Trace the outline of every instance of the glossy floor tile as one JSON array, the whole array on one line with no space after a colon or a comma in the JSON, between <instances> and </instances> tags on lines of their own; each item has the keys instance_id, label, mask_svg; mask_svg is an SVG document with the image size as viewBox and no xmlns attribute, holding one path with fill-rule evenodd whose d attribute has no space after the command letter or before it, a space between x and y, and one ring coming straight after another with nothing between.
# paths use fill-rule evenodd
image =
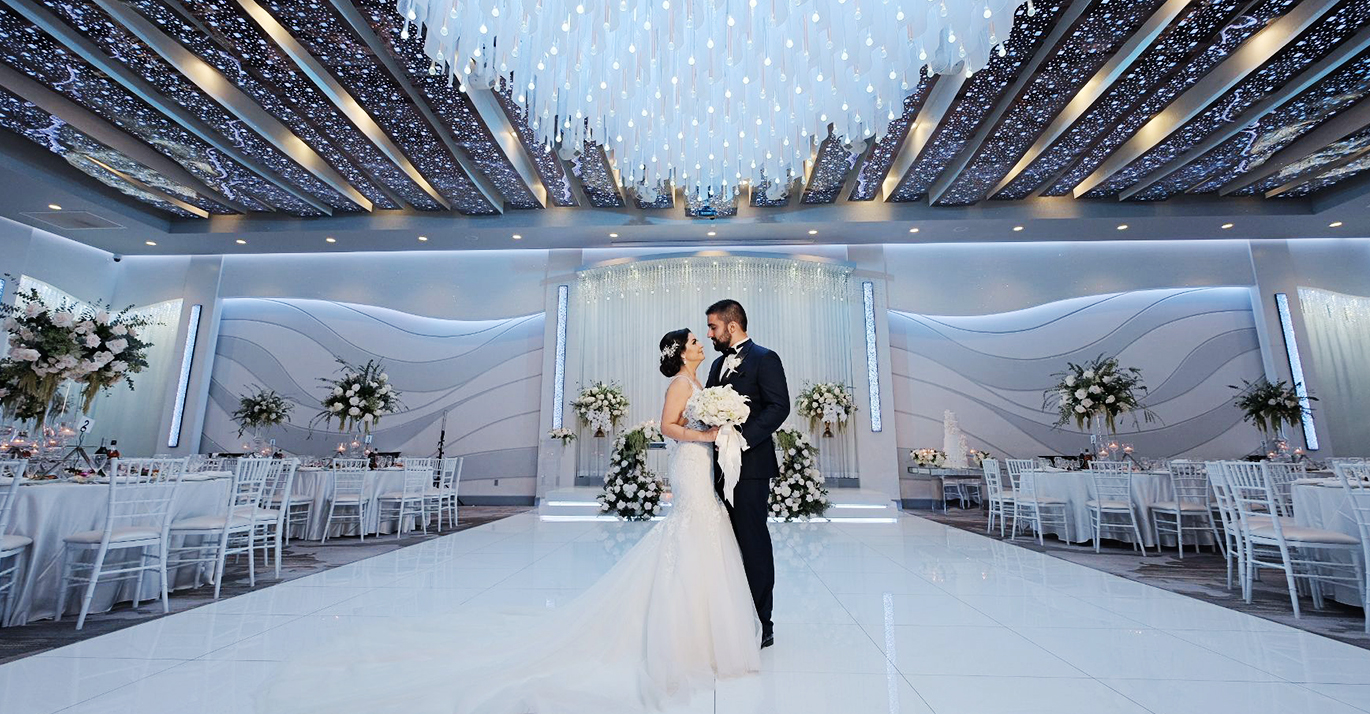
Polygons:
<instances>
[{"instance_id":1,"label":"glossy floor tile","mask_svg":"<svg viewBox=\"0 0 1370 714\"><path fill-rule=\"evenodd\" d=\"M978 714L982 712L1254 714L1314 711L1324 714L1370 713L1370 652L1104 574L1056 558L900 513L894 523L772 524L778 569L775 596L776 646L763 651L760 674L718 683L672 711L681 714L823 713ZM0 666L0 711L28 714L79 713L252 712L254 696L282 662L319 648L366 649L369 640L391 630L421 631L437 619L460 618L495 609L555 609L567 604L617 562L652 525L548 520L527 513Z\"/></svg>"}]
</instances>

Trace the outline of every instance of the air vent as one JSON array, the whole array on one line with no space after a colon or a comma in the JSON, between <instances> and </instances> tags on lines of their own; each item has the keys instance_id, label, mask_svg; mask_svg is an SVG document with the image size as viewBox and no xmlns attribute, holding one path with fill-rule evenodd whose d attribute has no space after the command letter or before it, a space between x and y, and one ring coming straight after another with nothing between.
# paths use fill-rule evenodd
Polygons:
<instances>
[{"instance_id":1,"label":"air vent","mask_svg":"<svg viewBox=\"0 0 1370 714\"><path fill-rule=\"evenodd\" d=\"M46 211L44 212L28 212L23 215L55 227L66 230L81 230L122 228L125 227L92 213L84 211Z\"/></svg>"}]
</instances>

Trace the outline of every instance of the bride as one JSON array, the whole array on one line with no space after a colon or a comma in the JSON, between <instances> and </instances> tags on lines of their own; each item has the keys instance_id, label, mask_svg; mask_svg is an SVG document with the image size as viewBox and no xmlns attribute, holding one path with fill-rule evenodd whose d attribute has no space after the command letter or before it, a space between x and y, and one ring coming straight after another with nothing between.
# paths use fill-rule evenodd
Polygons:
<instances>
[{"instance_id":1,"label":"bride","mask_svg":"<svg viewBox=\"0 0 1370 714\"><path fill-rule=\"evenodd\" d=\"M715 678L735 677L759 671L761 630L732 527L713 486L713 442L716 432L684 418L685 403L701 387L695 372L704 358L703 347L688 329L669 332L660 340L660 371L669 378L660 429L669 440L668 476L673 494L672 510L590 588L562 608L535 615L514 616L467 613L407 631L386 630L352 638L348 651L331 650L293 661L257 695L256 710L265 714L312 712L371 714L380 712L493 714L641 712L686 702L694 692L712 687Z\"/></svg>"}]
</instances>

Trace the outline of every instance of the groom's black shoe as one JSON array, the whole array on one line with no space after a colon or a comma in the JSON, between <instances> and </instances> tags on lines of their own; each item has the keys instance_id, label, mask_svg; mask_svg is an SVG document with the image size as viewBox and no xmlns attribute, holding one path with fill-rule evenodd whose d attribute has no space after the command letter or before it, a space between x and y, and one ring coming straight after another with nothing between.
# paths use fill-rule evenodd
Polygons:
<instances>
[{"instance_id":1,"label":"groom's black shoe","mask_svg":"<svg viewBox=\"0 0 1370 714\"><path fill-rule=\"evenodd\" d=\"M766 648L774 645L774 635L765 635L761 643L761 648Z\"/></svg>"}]
</instances>

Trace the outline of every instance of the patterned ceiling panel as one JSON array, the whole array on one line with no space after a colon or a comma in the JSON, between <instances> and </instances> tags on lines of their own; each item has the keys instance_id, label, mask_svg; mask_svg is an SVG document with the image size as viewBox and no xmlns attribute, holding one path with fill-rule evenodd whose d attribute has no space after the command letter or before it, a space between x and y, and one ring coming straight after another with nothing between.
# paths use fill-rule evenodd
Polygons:
<instances>
[{"instance_id":1,"label":"patterned ceiling panel","mask_svg":"<svg viewBox=\"0 0 1370 714\"><path fill-rule=\"evenodd\" d=\"M673 208L675 204L674 199L674 188L669 182L662 182L658 187L658 192L654 201L644 201L642 196L638 195L635 191L628 191L633 198L635 206L640 210L660 210Z\"/></svg>"},{"instance_id":2,"label":"patterned ceiling panel","mask_svg":"<svg viewBox=\"0 0 1370 714\"><path fill-rule=\"evenodd\" d=\"M386 132L429 183L450 202L454 209L466 214L494 214L498 212L466 174L432 127L385 68L328 3L315 0L263 0L262 4L316 59L320 61Z\"/></svg>"},{"instance_id":3,"label":"patterned ceiling panel","mask_svg":"<svg viewBox=\"0 0 1370 714\"><path fill-rule=\"evenodd\" d=\"M455 86L449 86L449 77L442 73L429 72L432 62L424 55L421 34L414 32L401 39L402 19L391 0L358 0L357 5L365 14L373 32L386 44L395 60L407 71L409 81L422 92L432 110L441 120L456 142L466 151L468 156L497 189L510 207L518 209L536 209L542 206L478 116L468 97Z\"/></svg>"},{"instance_id":4,"label":"patterned ceiling panel","mask_svg":"<svg viewBox=\"0 0 1370 714\"><path fill-rule=\"evenodd\" d=\"M64 159L73 166L101 182L125 194L179 217L195 218L199 216L123 178L116 171L185 202L215 213L230 212L223 207L198 195L195 191L167 179L160 174L99 142L60 119L7 91L0 89L0 125L27 138Z\"/></svg>"},{"instance_id":5,"label":"patterned ceiling panel","mask_svg":"<svg viewBox=\"0 0 1370 714\"><path fill-rule=\"evenodd\" d=\"M969 205L979 202L1002 180L1077 92L1165 0L1095 0L1061 40L1016 97L962 171L937 201L935 205Z\"/></svg>"},{"instance_id":6,"label":"patterned ceiling panel","mask_svg":"<svg viewBox=\"0 0 1370 714\"><path fill-rule=\"evenodd\" d=\"M64 50L43 32L6 8L0 7L0 47L4 48L3 60L12 67L43 83L141 140L178 163L224 197L254 211L271 211L273 206L298 215L321 215L313 207L263 179L191 134L99 72Z\"/></svg>"},{"instance_id":7,"label":"patterned ceiling panel","mask_svg":"<svg viewBox=\"0 0 1370 714\"><path fill-rule=\"evenodd\" d=\"M738 198L734 195L712 195L704 196L694 192L687 192L685 211L687 216L693 218L727 218L736 216L738 208ZM701 215L701 210L712 210L712 215Z\"/></svg>"},{"instance_id":8,"label":"patterned ceiling panel","mask_svg":"<svg viewBox=\"0 0 1370 714\"><path fill-rule=\"evenodd\" d=\"M535 169L548 191L548 199L557 207L569 207L578 205L570 179L561 160L556 151L550 144L539 143L532 127L528 124L526 109L518 103L507 86L502 82L500 90L495 92L496 97L516 131L520 141L533 160Z\"/></svg>"},{"instance_id":9,"label":"patterned ceiling panel","mask_svg":"<svg viewBox=\"0 0 1370 714\"><path fill-rule=\"evenodd\" d=\"M362 207L283 153L267 138L258 134L246 123L234 117L159 55L93 3L72 3L55 0L37 0L73 28L78 28L106 54L129 68L154 87L157 92L173 101L220 134L233 147L249 158L258 162L293 185L340 212L363 211Z\"/></svg>"},{"instance_id":10,"label":"patterned ceiling panel","mask_svg":"<svg viewBox=\"0 0 1370 714\"><path fill-rule=\"evenodd\" d=\"M217 68L314 148L379 209L393 209L402 207L377 185L418 210L443 210L443 206L429 195L362 134L285 54L246 16L235 0L179 0L178 7L191 17L183 20L180 13L158 0L125 0L204 60Z\"/></svg>"},{"instance_id":11,"label":"patterned ceiling panel","mask_svg":"<svg viewBox=\"0 0 1370 714\"><path fill-rule=\"evenodd\" d=\"M1247 74L1243 80L1217 100L1206 110L1176 130L1169 133L1166 139L1085 195L1092 198L1115 195L1178 157L1221 128L1233 122L1249 107L1286 84L1300 72L1332 51L1343 41L1370 21L1370 0L1344 0L1316 24L1259 68Z\"/></svg>"},{"instance_id":12,"label":"patterned ceiling panel","mask_svg":"<svg viewBox=\"0 0 1370 714\"><path fill-rule=\"evenodd\" d=\"M919 156L902 178L888 200L901 202L921 200L946 167L961 151L996 105L1023 66L1039 49L1041 43L1061 16L1066 3L1062 0L1034 3L1035 13L1030 16L1027 5L1020 6L1015 16L1015 25L1009 40L1004 45L1005 55L992 54L988 65L964 83L959 94Z\"/></svg>"},{"instance_id":13,"label":"patterned ceiling panel","mask_svg":"<svg viewBox=\"0 0 1370 714\"><path fill-rule=\"evenodd\" d=\"M1245 3L1237 0L1219 0L1192 4L1131 64L1128 71L1040 156L993 198L1002 200L1023 199L1047 183L1046 195L1066 195L1151 117L1207 72L1251 34L1294 4L1295 0L1267 0L1250 15L1236 16Z\"/></svg>"},{"instance_id":14,"label":"patterned ceiling panel","mask_svg":"<svg viewBox=\"0 0 1370 714\"><path fill-rule=\"evenodd\" d=\"M619 208L625 205L609 166L607 158L601 145L586 142L581 151L571 161L572 171L581 182L583 190L592 206L599 208Z\"/></svg>"},{"instance_id":15,"label":"patterned ceiling panel","mask_svg":"<svg viewBox=\"0 0 1370 714\"><path fill-rule=\"evenodd\" d=\"M753 187L750 193L749 204L751 207L764 208L770 208L788 205L791 197L791 193L790 186L781 187L781 190L772 189L776 194L776 198L767 198L764 184L760 187Z\"/></svg>"},{"instance_id":16,"label":"patterned ceiling panel","mask_svg":"<svg viewBox=\"0 0 1370 714\"><path fill-rule=\"evenodd\" d=\"M859 153L854 153L844 146L843 139L830 133L820 144L808 182L801 196L800 202L804 204L825 204L834 202L844 186L847 177L860 157Z\"/></svg>"},{"instance_id":17,"label":"patterned ceiling panel","mask_svg":"<svg viewBox=\"0 0 1370 714\"><path fill-rule=\"evenodd\" d=\"M925 67L920 72L920 81L905 100L903 113L890 122L883 137L872 148L869 156L859 170L849 201L859 201L873 200L878 194L885 178L889 172L918 113L922 108L937 79L936 75L929 76Z\"/></svg>"},{"instance_id":18,"label":"patterned ceiling panel","mask_svg":"<svg viewBox=\"0 0 1370 714\"><path fill-rule=\"evenodd\" d=\"M1207 193L1216 191L1235 178L1262 165L1273 155L1329 118L1350 107L1370 93L1370 50L1274 111L1266 114L1238 134L1139 194L1147 200L1163 199L1182 192Z\"/></svg>"},{"instance_id":19,"label":"patterned ceiling panel","mask_svg":"<svg viewBox=\"0 0 1370 714\"><path fill-rule=\"evenodd\" d=\"M1263 180L1233 192L1234 195L1245 196L1259 195L1280 187L1302 181L1306 183L1278 195L1285 198L1292 193L1296 195L1306 195L1313 190L1304 190L1308 183L1318 181L1331 164L1344 161L1370 148L1370 128L1366 128L1329 145L1321 150L1290 164Z\"/></svg>"},{"instance_id":20,"label":"patterned ceiling panel","mask_svg":"<svg viewBox=\"0 0 1370 714\"><path fill-rule=\"evenodd\" d=\"M1277 197L1284 198L1294 198L1308 196L1316 193L1356 176L1363 174L1370 166L1370 156L1362 156L1341 166L1328 170L1314 179L1281 194ZM1365 143L1370 144L1370 140Z\"/></svg>"}]
</instances>

